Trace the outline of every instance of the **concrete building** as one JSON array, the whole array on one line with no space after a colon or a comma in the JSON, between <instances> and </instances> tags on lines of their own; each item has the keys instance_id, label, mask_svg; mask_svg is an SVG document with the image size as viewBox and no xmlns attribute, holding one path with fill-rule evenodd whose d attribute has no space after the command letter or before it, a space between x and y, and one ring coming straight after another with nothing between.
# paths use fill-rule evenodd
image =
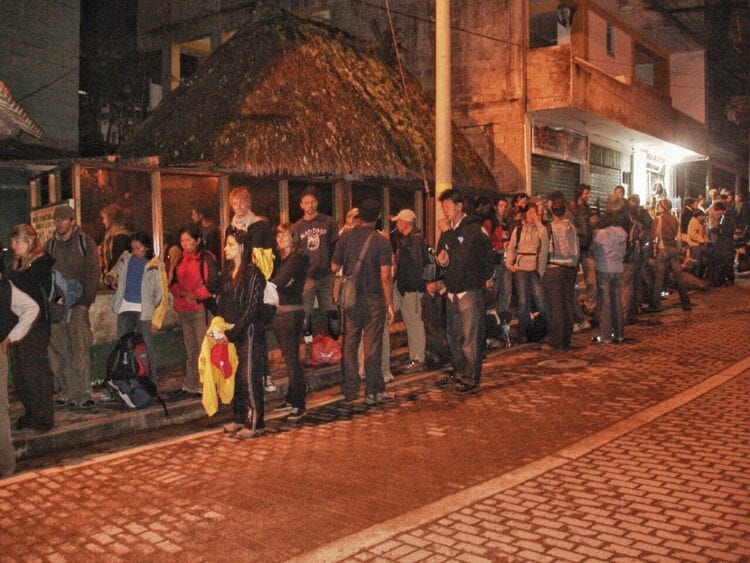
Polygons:
<instances>
[{"instance_id":1,"label":"concrete building","mask_svg":"<svg viewBox=\"0 0 750 563\"><path fill-rule=\"evenodd\" d=\"M604 199L618 183L647 200L655 187L663 186L671 198L704 193L707 186L746 189L747 168L742 159L722 151L713 158L707 136L706 46L683 20L680 0L671 9L645 6L642 0L581 0L560 3L556 0L452 0L452 83L453 119L493 173L503 192L527 191L540 194L559 188L569 193L578 182L590 183L595 201ZM162 51L163 85L174 89L182 77L181 65L204 58L247 18L257 2L237 1L208 2L139 0L139 49ZM432 3L408 0L393 4L390 15L379 2L281 0L275 3L300 15L320 19L356 35L371 39L386 52L393 51L389 14L405 65L429 93L434 91L434 29Z\"/></svg>"},{"instance_id":2,"label":"concrete building","mask_svg":"<svg viewBox=\"0 0 750 563\"><path fill-rule=\"evenodd\" d=\"M0 0L0 77L29 115L46 134L48 144L67 150L76 151L78 147L78 110L80 1L75 0L63 2L52 0Z\"/></svg>"}]
</instances>

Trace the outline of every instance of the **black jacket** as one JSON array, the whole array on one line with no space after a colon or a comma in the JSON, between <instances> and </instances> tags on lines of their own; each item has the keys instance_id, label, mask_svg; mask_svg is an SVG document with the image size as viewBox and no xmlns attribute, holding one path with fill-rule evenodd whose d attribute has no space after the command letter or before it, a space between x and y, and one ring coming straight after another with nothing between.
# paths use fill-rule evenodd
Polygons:
<instances>
[{"instance_id":1,"label":"black jacket","mask_svg":"<svg viewBox=\"0 0 750 563\"><path fill-rule=\"evenodd\" d=\"M466 216L456 229L449 229L441 234L437 248L438 254L445 248L449 256L449 264L444 270L444 280L447 291L451 293L460 293L468 290L479 289L484 289L485 281L492 277L494 270L494 259L489 238L482 230L479 217Z\"/></svg>"},{"instance_id":2,"label":"black jacket","mask_svg":"<svg viewBox=\"0 0 750 563\"><path fill-rule=\"evenodd\" d=\"M408 236L399 238L395 250L397 258L396 282L396 286L399 292L403 295L407 292L420 292L424 291L425 286L423 278L423 271L428 259L427 254L427 247L420 232L412 232Z\"/></svg>"},{"instance_id":3,"label":"black jacket","mask_svg":"<svg viewBox=\"0 0 750 563\"><path fill-rule=\"evenodd\" d=\"M222 279L222 290L218 298L218 314L234 326L226 332L227 339L236 344L241 343L243 339L247 337L247 331L251 325L262 323L263 307L263 298L266 281L262 273L255 265L247 264L245 271L240 279L235 283L231 276L231 272L227 271Z\"/></svg>"}]
</instances>

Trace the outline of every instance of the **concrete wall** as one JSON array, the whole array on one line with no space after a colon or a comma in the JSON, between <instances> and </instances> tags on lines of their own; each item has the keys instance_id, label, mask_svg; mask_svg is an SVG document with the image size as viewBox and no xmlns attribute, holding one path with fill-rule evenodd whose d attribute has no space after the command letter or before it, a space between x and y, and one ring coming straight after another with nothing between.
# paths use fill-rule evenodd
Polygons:
<instances>
[{"instance_id":1,"label":"concrete wall","mask_svg":"<svg viewBox=\"0 0 750 563\"><path fill-rule=\"evenodd\" d=\"M50 140L58 143L64 148L77 151L78 141L78 85L80 6L79 0L0 0L0 77L32 119L40 125Z\"/></svg>"},{"instance_id":2,"label":"concrete wall","mask_svg":"<svg viewBox=\"0 0 750 563\"><path fill-rule=\"evenodd\" d=\"M676 53L670 56L670 92L673 107L702 123L706 121L705 55L703 51Z\"/></svg>"},{"instance_id":3,"label":"concrete wall","mask_svg":"<svg viewBox=\"0 0 750 563\"><path fill-rule=\"evenodd\" d=\"M616 77L623 77L626 82L630 82L632 75L632 66L633 42L629 35L615 26L614 33L615 42L614 57L607 52L607 21L592 11L588 11L588 62L605 72Z\"/></svg>"}]
</instances>

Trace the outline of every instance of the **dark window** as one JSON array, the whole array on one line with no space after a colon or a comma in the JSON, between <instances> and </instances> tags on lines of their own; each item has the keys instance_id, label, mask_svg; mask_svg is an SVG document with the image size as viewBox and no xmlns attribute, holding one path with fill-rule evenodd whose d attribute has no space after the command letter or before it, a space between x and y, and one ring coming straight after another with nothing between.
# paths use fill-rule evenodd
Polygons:
<instances>
[{"instance_id":1,"label":"dark window","mask_svg":"<svg viewBox=\"0 0 750 563\"><path fill-rule=\"evenodd\" d=\"M529 35L530 47L532 49L557 45L557 27L558 25L556 12L547 12L539 14L532 15L530 19L530 31Z\"/></svg>"},{"instance_id":2,"label":"dark window","mask_svg":"<svg viewBox=\"0 0 750 563\"><path fill-rule=\"evenodd\" d=\"M606 30L606 42L607 54L612 57L616 56L615 55L615 27L611 24L607 23Z\"/></svg>"},{"instance_id":3,"label":"dark window","mask_svg":"<svg viewBox=\"0 0 750 563\"><path fill-rule=\"evenodd\" d=\"M660 93L667 96L668 90L667 61L637 42L635 48L635 79L642 83L651 86Z\"/></svg>"}]
</instances>

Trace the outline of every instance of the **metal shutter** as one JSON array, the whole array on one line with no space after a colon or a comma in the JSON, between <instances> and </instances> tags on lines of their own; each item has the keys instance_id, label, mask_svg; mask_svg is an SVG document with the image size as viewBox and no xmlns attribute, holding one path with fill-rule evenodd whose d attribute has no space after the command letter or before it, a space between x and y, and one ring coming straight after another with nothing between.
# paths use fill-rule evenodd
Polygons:
<instances>
[{"instance_id":1,"label":"metal shutter","mask_svg":"<svg viewBox=\"0 0 750 563\"><path fill-rule=\"evenodd\" d=\"M531 178L532 194L537 195L545 195L557 190L562 191L569 200L572 200L575 188L580 184L580 167L578 164L545 157L538 155L532 155L531 170Z\"/></svg>"}]
</instances>

